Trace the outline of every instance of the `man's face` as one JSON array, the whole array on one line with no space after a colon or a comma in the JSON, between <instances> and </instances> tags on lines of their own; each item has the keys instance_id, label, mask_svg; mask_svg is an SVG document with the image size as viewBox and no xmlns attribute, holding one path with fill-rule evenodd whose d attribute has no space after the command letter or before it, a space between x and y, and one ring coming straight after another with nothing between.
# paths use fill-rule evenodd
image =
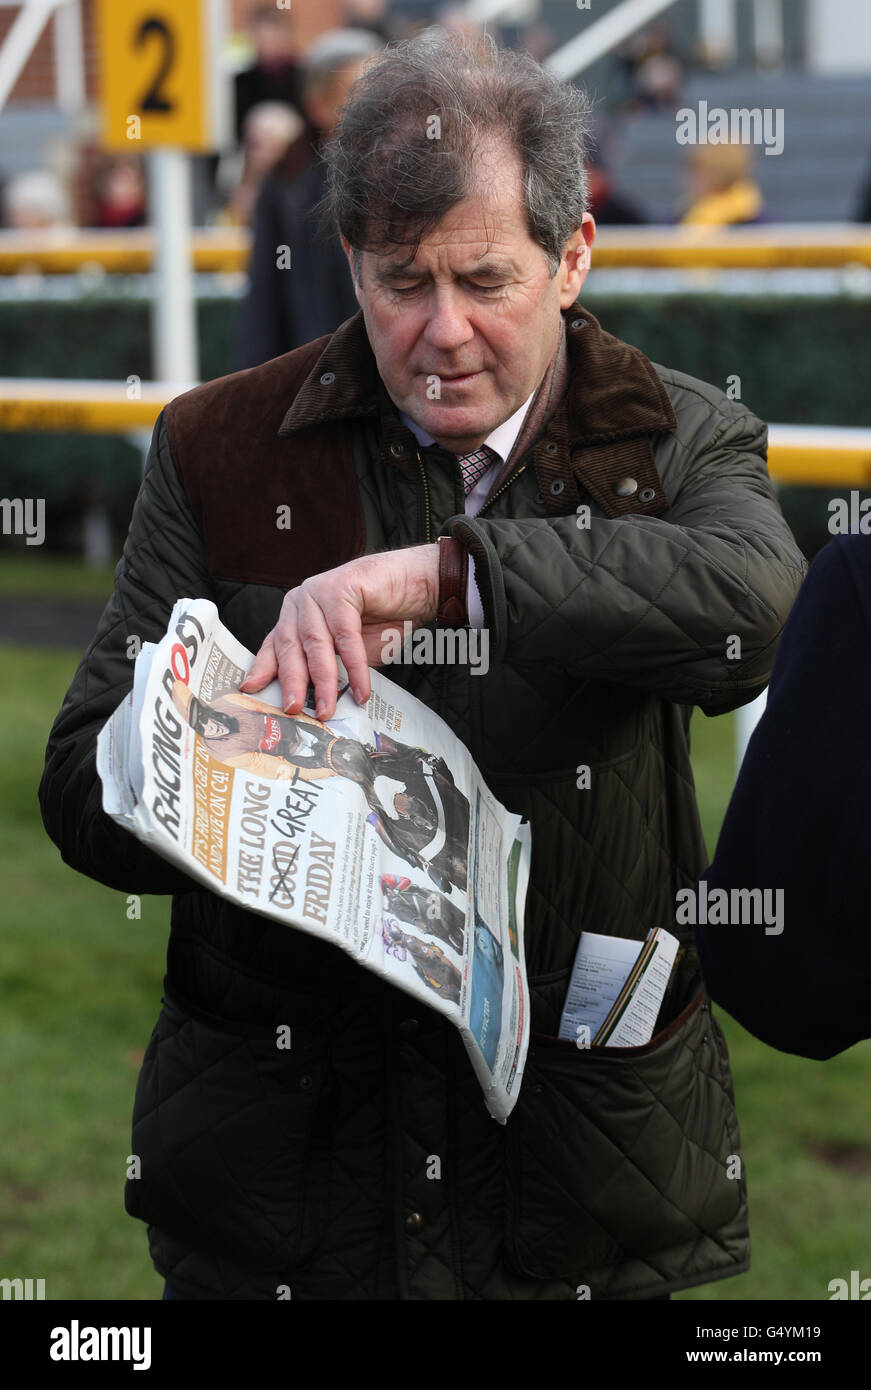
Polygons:
<instances>
[{"instance_id":1,"label":"man's face","mask_svg":"<svg viewBox=\"0 0 871 1390\"><path fill-rule=\"evenodd\" d=\"M458 454L469 453L526 401L542 378L557 345L561 310L572 305L586 276L595 225L590 214L567 243L556 275L552 276L545 253L527 230L519 161L506 146L495 145L479 162L481 191L457 204L422 243L412 263L403 265L407 252L403 247L384 255L364 251L357 294L380 374L393 401L446 448Z\"/></svg>"},{"instance_id":2,"label":"man's face","mask_svg":"<svg viewBox=\"0 0 871 1390\"><path fill-rule=\"evenodd\" d=\"M211 716L206 722L203 731L203 737L209 739L224 737L228 734L228 727Z\"/></svg>"},{"instance_id":3,"label":"man's face","mask_svg":"<svg viewBox=\"0 0 871 1390\"><path fill-rule=\"evenodd\" d=\"M371 59L362 58L350 61L336 71L328 84L319 90L308 92L303 99L303 106L310 122L325 135L331 135L337 125L339 109L347 100L350 89L371 62Z\"/></svg>"},{"instance_id":4,"label":"man's face","mask_svg":"<svg viewBox=\"0 0 871 1390\"><path fill-rule=\"evenodd\" d=\"M280 17L275 20L261 20L253 27L252 36L258 62L267 65L285 61L293 57L295 45L291 26Z\"/></svg>"}]
</instances>

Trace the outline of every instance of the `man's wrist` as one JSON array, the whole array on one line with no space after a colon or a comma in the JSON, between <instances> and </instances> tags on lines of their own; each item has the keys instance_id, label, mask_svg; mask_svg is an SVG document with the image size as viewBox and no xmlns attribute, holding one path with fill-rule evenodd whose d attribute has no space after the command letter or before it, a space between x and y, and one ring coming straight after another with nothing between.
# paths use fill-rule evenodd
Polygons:
<instances>
[{"instance_id":1,"label":"man's wrist","mask_svg":"<svg viewBox=\"0 0 871 1390\"><path fill-rule=\"evenodd\" d=\"M469 623L467 608L468 554L464 546L452 537L439 537L439 553L437 613L436 622L439 627L467 627Z\"/></svg>"}]
</instances>

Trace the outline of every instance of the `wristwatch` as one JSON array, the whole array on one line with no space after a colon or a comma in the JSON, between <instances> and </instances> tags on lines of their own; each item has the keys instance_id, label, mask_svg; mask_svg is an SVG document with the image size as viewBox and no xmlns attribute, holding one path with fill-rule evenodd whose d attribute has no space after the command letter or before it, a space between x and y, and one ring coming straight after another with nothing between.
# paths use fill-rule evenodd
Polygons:
<instances>
[{"instance_id":1,"label":"wristwatch","mask_svg":"<svg viewBox=\"0 0 871 1390\"><path fill-rule=\"evenodd\" d=\"M439 589L436 623L441 627L468 627L469 621L467 608L468 554L464 546L453 537L438 537L439 551L439 569L438 573Z\"/></svg>"}]
</instances>

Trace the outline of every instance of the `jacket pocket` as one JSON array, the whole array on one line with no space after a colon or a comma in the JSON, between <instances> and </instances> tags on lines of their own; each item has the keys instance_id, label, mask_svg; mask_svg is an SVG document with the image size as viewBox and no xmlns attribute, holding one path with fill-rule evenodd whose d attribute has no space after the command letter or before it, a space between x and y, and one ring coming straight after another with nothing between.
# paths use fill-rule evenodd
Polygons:
<instances>
[{"instance_id":1,"label":"jacket pocket","mask_svg":"<svg viewBox=\"0 0 871 1390\"><path fill-rule=\"evenodd\" d=\"M506 1128L506 1256L521 1273L538 1279L578 1278L630 1258L642 1259L715 1233L736 1217L746 1197L741 1165L728 1162L740 1152L726 1061L716 1043L709 1003L701 988L679 1015L646 1045L632 1048L592 1047L583 1049L557 1039L533 1035L518 1102Z\"/></svg>"},{"instance_id":2,"label":"jacket pocket","mask_svg":"<svg viewBox=\"0 0 871 1390\"><path fill-rule=\"evenodd\" d=\"M126 1210L198 1250L212 1252L252 1269L291 1272L314 1256L323 1236L326 1217L326 1142L321 1102L329 1059L328 1017L324 1001L288 1000L286 1046L279 1047L278 1026L255 1028L193 1016L166 994L139 1076L134 1104L132 1153L140 1159L140 1177L126 1181Z\"/></svg>"}]
</instances>

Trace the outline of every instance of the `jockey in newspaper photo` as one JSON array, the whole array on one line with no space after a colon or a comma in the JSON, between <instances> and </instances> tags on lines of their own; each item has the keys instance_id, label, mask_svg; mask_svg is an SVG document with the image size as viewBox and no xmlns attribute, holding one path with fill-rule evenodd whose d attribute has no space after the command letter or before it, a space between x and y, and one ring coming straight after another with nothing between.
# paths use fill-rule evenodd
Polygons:
<instances>
[{"instance_id":1,"label":"jockey in newspaper photo","mask_svg":"<svg viewBox=\"0 0 871 1390\"><path fill-rule=\"evenodd\" d=\"M441 889L466 888L469 827L469 802L455 786L445 760L400 743L382 733L376 733L374 746L332 732L325 724L304 713L288 717L279 707L233 691L206 705L181 680L174 681L172 700L216 760L269 779L314 781L340 776L360 785L371 810L367 820L385 844L404 861L425 871Z\"/></svg>"}]
</instances>

